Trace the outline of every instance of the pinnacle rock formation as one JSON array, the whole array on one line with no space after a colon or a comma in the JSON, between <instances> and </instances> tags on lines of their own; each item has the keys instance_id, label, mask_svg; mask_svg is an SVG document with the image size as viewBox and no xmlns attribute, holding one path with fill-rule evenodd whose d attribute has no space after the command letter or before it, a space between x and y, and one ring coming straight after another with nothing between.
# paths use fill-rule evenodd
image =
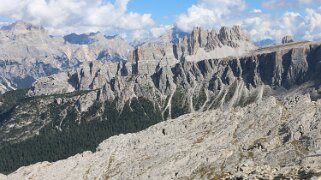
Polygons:
<instances>
[{"instance_id":1,"label":"pinnacle rock formation","mask_svg":"<svg viewBox=\"0 0 321 180\"><path fill-rule=\"evenodd\" d=\"M282 44L293 43L294 42L294 38L291 36L286 36L282 38Z\"/></svg>"},{"instance_id":2,"label":"pinnacle rock formation","mask_svg":"<svg viewBox=\"0 0 321 180\"><path fill-rule=\"evenodd\" d=\"M250 52L257 47L251 43L249 36L238 26L234 26L232 27L222 27L217 34L214 29L209 31L199 27L195 27L189 37L187 36L179 39L177 45L170 42L165 43L164 45L160 47L156 44L152 43L146 43L139 47L133 52L131 57L129 58L131 62L139 61L154 60L158 61L170 59L174 61L179 61L183 60L192 61L202 60L212 58L222 58L230 56L240 56Z\"/></svg>"}]
</instances>

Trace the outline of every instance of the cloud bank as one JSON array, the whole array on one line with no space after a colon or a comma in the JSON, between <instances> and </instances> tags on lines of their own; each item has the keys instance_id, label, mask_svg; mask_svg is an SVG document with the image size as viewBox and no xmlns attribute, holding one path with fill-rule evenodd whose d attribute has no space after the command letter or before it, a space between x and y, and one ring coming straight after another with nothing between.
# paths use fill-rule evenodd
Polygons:
<instances>
[{"instance_id":1,"label":"cloud bank","mask_svg":"<svg viewBox=\"0 0 321 180\"><path fill-rule=\"evenodd\" d=\"M154 26L154 22L150 14L140 14L133 12L127 12L127 6L130 0L117 0L113 3L100 0L22 0L1 0L0 11L0 16L9 17L14 20L21 20L44 26L50 30L53 34L63 34L67 32L82 32L101 31L106 32L117 31L138 30Z\"/></svg>"},{"instance_id":2,"label":"cloud bank","mask_svg":"<svg viewBox=\"0 0 321 180\"><path fill-rule=\"evenodd\" d=\"M249 9L249 1L243 0L198 0L186 10L186 11L176 16L175 25L183 31L190 32L196 26L201 26L208 29L218 29L222 26L240 25L248 31L254 41L266 39L272 39L279 41L284 35L292 35L298 40L321 40L321 7L313 7L321 4L321 0L267 0L263 2L259 8ZM144 39L147 37L158 37L173 27L172 25L166 25L156 24L152 18L152 14L142 14L134 12L129 12L127 8L130 0L116 0L112 3L105 0L7 0L1 0L0 11L0 16L8 17L14 20L22 20L46 27L53 35L61 35L73 32L80 33L84 33L100 31L109 34L123 34L131 39ZM294 11L296 7L301 7L299 12ZM276 13L273 9L282 9ZM0 26L4 24L0 22Z\"/></svg>"},{"instance_id":3,"label":"cloud bank","mask_svg":"<svg viewBox=\"0 0 321 180\"><path fill-rule=\"evenodd\" d=\"M241 12L245 9L246 5L245 0L199 0L197 4L193 5L184 13L178 16L176 21L176 25L182 30L187 32L191 30L195 26L201 26L207 28L211 28L215 27L216 28L222 25L234 23L234 19L229 17L236 13Z\"/></svg>"}]
</instances>

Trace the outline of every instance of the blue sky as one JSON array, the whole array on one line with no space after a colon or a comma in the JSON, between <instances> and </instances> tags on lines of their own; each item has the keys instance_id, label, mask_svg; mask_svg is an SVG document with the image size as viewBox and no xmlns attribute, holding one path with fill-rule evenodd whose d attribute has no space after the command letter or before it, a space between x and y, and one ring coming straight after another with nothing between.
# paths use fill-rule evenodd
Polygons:
<instances>
[{"instance_id":1,"label":"blue sky","mask_svg":"<svg viewBox=\"0 0 321 180\"><path fill-rule=\"evenodd\" d=\"M160 24L174 24L176 16L185 12L188 8L197 3L197 0L132 0L128 5L128 10L130 11L142 13L151 13L155 21ZM292 11L299 12L304 15L304 9L308 7L310 8L316 5L312 4L301 7L279 7L275 6L270 8L264 7L261 5L267 0L246 0L247 6L247 11L249 12L254 9L260 9L267 12L275 14L281 14L286 11Z\"/></svg>"},{"instance_id":2,"label":"blue sky","mask_svg":"<svg viewBox=\"0 0 321 180\"><path fill-rule=\"evenodd\" d=\"M128 10L131 11L142 13L151 13L156 22L162 24L174 24L176 16L185 12L188 8L197 3L197 0L132 0L128 5ZM261 9L262 2L265 2L262 0L247 0L247 5L249 10L256 9Z\"/></svg>"},{"instance_id":3,"label":"blue sky","mask_svg":"<svg viewBox=\"0 0 321 180\"><path fill-rule=\"evenodd\" d=\"M132 0L128 5L128 9L129 11L138 12L142 14L145 13L151 13L153 18L155 19L156 23L163 24L173 24L175 23L175 19L177 15L185 12L189 7L197 2L196 0Z\"/></svg>"},{"instance_id":4,"label":"blue sky","mask_svg":"<svg viewBox=\"0 0 321 180\"><path fill-rule=\"evenodd\" d=\"M100 31L108 35L117 34L121 34L132 39L136 39L150 37L156 37L167 31L174 26L176 26L183 31L190 32L193 27L197 26L201 26L207 29L218 29L222 26L240 25L249 33L254 40L271 39L279 40L285 35L292 35L301 40L310 40L321 39L321 0L22 0L1 0L0 11L0 25L4 25L8 23L18 20L26 21L38 25L43 26L48 30L50 34L59 35L67 34L72 32L81 33L86 33Z\"/></svg>"}]
</instances>

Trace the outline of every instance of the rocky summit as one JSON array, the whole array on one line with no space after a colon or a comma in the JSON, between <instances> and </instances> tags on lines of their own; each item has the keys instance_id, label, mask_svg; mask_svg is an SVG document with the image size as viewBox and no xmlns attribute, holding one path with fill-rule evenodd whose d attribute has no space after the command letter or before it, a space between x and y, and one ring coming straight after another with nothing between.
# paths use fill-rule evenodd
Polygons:
<instances>
[{"instance_id":1,"label":"rocky summit","mask_svg":"<svg viewBox=\"0 0 321 180\"><path fill-rule=\"evenodd\" d=\"M148 42L142 45L134 51L133 50L132 55L130 58L130 62L145 61L149 61L153 60L160 61L160 60L165 61L171 60L172 61L180 61L184 60L191 61L197 61L212 58L222 58L230 56L239 56L244 55L256 49L256 47L250 40L249 36L238 26L231 27L222 27L218 33L214 30L204 30L203 28L199 27L194 28L190 36L186 36L177 40L179 41L175 44L169 41L163 43L160 48L158 43Z\"/></svg>"},{"instance_id":2,"label":"rocky summit","mask_svg":"<svg viewBox=\"0 0 321 180\"><path fill-rule=\"evenodd\" d=\"M254 45L245 31L238 26L222 27L218 32L197 27L189 34L173 29L156 39L152 39L133 47L120 36L106 36L101 33L79 34L72 34L61 37L51 37L44 28L23 22L18 22L0 29L0 66L0 122L0 173L0 179L181 179L317 179L321 174L320 123L321 113L321 43L308 41L296 42L289 36L283 38L282 44L260 47Z\"/></svg>"}]
</instances>

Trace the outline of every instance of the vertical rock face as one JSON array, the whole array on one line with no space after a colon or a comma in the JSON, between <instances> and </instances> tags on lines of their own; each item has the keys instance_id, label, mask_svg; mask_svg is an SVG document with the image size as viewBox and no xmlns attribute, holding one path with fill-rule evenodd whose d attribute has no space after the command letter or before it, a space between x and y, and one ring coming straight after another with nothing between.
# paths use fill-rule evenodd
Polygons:
<instances>
[{"instance_id":1,"label":"vertical rock face","mask_svg":"<svg viewBox=\"0 0 321 180\"><path fill-rule=\"evenodd\" d=\"M235 48L236 48L240 46L241 45L237 43L241 41L247 42L251 41L250 40L249 36L242 30L240 26L233 26L232 28L226 27L221 28L221 29L219 33L219 38L224 46L225 45Z\"/></svg>"},{"instance_id":2,"label":"vertical rock face","mask_svg":"<svg viewBox=\"0 0 321 180\"><path fill-rule=\"evenodd\" d=\"M68 80L64 81L66 85L57 84L55 87L49 86L49 89L45 86L42 79L38 80L29 92L29 96L35 96L53 94L63 92L62 88L67 89L71 84L74 90L87 90L104 89L101 94L102 97L107 96L115 97L120 94L128 94L118 99L124 103L132 97L141 95L149 97L158 94L158 96L170 96L176 91L177 87L181 87L188 92L188 105L193 106L191 98L194 92L199 93L201 88L206 90L206 98L209 99L216 97L218 92L225 91L231 87L240 88L235 102L236 103L241 99L243 95L248 96L248 92L261 86L266 85L274 89L281 87L287 89L303 84L310 81L316 81L321 74L321 64L320 66L321 55L320 44L316 43L310 43L301 45L299 44L293 47L281 46L276 50L272 49L269 53L265 50L255 52L252 56L240 58L203 60L204 61L194 62L184 61L171 64L169 63L161 64L166 61L139 61L135 64L125 63L108 63L94 62L85 64L74 73L70 71ZM151 92L145 92L139 87L143 86L150 87ZM45 79L46 84L54 84L46 81ZM63 79L61 78L52 78L55 79ZM225 92L225 96L229 93ZM193 108L188 109L193 110Z\"/></svg>"},{"instance_id":3,"label":"vertical rock face","mask_svg":"<svg viewBox=\"0 0 321 180\"><path fill-rule=\"evenodd\" d=\"M282 44L285 44L294 42L294 38L291 36L286 36L282 38Z\"/></svg>"},{"instance_id":4,"label":"vertical rock face","mask_svg":"<svg viewBox=\"0 0 321 180\"><path fill-rule=\"evenodd\" d=\"M132 62L136 61L153 60L160 60L172 58L178 61L185 59L193 61L206 59L207 58L221 58L229 56L237 56L242 55L256 48L250 41L250 39L246 33L238 26L231 27L222 27L218 34L213 30L210 31L202 29L201 27L195 27L189 37L179 39L177 44L173 44L169 42L163 46L159 47L155 47L155 45L147 44L143 45L135 51L139 53L133 53L133 56L130 58ZM152 54L151 55L151 51L156 53Z\"/></svg>"}]
</instances>

